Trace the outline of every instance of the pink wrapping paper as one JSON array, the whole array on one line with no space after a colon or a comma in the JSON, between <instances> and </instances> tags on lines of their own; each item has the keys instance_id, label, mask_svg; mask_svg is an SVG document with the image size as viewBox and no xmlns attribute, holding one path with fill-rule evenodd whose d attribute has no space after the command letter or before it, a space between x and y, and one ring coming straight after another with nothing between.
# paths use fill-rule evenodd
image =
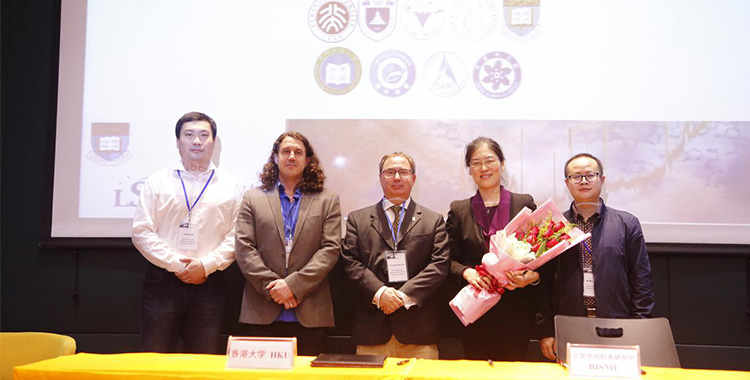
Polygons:
<instances>
[{"instance_id":1,"label":"pink wrapping paper","mask_svg":"<svg viewBox=\"0 0 750 380\"><path fill-rule=\"evenodd\" d=\"M525 264L511 257L499 248L495 241L496 235L490 238L490 252L485 254L482 259L482 264L489 274L496 278L503 287L509 284L504 272L523 270L535 270L563 252L588 238L590 234L585 234L577 228L573 228L568 234L572 240L558 243L539 257ZM467 285L448 303L463 324L467 325L474 322L500 301L501 294L489 293L485 290L479 291L471 285ZM550 212L554 221L567 221L552 200L550 198L533 212L525 206L508 224L504 230L507 236L513 235L520 230L526 233L528 229L546 219Z\"/></svg>"},{"instance_id":2,"label":"pink wrapping paper","mask_svg":"<svg viewBox=\"0 0 750 380\"><path fill-rule=\"evenodd\" d=\"M501 300L501 294L497 293L491 293L483 289L480 290L471 285L467 285L459 291L459 292L449 303L451 308L465 326L469 325L477 320Z\"/></svg>"}]
</instances>

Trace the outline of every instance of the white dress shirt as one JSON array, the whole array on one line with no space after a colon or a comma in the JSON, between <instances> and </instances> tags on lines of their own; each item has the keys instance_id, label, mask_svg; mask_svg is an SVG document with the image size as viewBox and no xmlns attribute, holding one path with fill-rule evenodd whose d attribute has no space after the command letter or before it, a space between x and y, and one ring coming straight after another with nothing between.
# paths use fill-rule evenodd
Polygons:
<instances>
[{"instance_id":1,"label":"white dress shirt","mask_svg":"<svg viewBox=\"0 0 750 380\"><path fill-rule=\"evenodd\" d=\"M390 208L396 204L384 198L382 202L383 207L385 212L389 219L389 222L392 223L395 219L395 212ZM407 295L399 290L394 289L400 297L404 303L404 307L408 310L412 306L416 305L416 302ZM382 286L376 293L374 297L372 302L380 309L380 298L382 294L387 288L386 286ZM406 211L410 204L411 198L409 197L403 204L403 211L400 216L402 220L405 216ZM398 237L400 232L394 231ZM395 241L394 244L395 247Z\"/></svg>"},{"instance_id":2,"label":"white dress shirt","mask_svg":"<svg viewBox=\"0 0 750 380\"><path fill-rule=\"evenodd\" d=\"M187 257L198 258L202 263L207 276L216 271L225 269L234 261L235 227L244 187L234 178L222 172L212 163L206 171L196 176L184 170L184 166L180 163L174 167L162 169L149 177L143 185L133 223L132 242L145 258L153 264L172 272L178 272L187 265L179 260ZM198 244L196 250L178 249L177 244L180 224L188 222L188 209L185 197L185 191L192 209L190 220L191 226L198 229ZM192 206L211 176L212 171L216 171L197 204ZM185 187L183 192L182 181Z\"/></svg>"}]
</instances>

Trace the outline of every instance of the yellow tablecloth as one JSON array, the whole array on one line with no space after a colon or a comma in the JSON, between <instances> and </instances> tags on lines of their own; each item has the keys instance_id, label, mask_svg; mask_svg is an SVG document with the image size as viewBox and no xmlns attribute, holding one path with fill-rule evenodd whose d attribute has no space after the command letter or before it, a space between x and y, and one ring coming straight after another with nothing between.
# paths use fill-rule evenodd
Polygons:
<instances>
[{"instance_id":1,"label":"yellow tablecloth","mask_svg":"<svg viewBox=\"0 0 750 380\"><path fill-rule=\"evenodd\" d=\"M397 366L398 358L387 358L384 368L312 368L309 364L313 357L297 357L294 370L248 370L226 369L226 356L210 355L137 353L103 355L83 353L71 356L65 356L14 368L14 380L44 379L48 380L65 379L143 379L147 380L166 379L301 379L323 379L327 380L346 379L420 379L424 380L445 379L550 379L555 380L568 379L568 374L560 365L548 363L497 362L492 366L483 361L413 360L402 366ZM646 373L641 379L710 380L739 379L750 380L750 372L709 370L698 370L645 367Z\"/></svg>"}]
</instances>

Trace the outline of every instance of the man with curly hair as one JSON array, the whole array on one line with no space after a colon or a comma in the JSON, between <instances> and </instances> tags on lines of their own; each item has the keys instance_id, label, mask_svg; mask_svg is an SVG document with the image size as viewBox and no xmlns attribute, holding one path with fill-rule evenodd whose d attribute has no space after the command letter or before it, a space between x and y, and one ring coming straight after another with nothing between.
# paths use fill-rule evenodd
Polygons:
<instances>
[{"instance_id":1,"label":"man with curly hair","mask_svg":"<svg viewBox=\"0 0 750 380\"><path fill-rule=\"evenodd\" d=\"M337 262L340 253L341 231L341 216L339 196L323 188L325 177L318 158L307 138L298 132L288 131L279 136L273 145L272 152L260 175L261 187L249 190L244 194L237 222L236 247L236 260L246 280L239 321L250 325L248 333L258 336L297 336L299 345L301 355L316 355L323 351L326 335L325 328L334 326L333 308L327 276Z\"/></svg>"}]
</instances>

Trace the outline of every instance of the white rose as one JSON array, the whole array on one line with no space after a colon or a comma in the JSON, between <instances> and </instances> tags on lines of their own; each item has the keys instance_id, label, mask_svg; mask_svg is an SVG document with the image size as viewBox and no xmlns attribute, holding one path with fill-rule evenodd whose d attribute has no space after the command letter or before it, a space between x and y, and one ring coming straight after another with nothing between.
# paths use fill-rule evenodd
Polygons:
<instances>
[{"instance_id":1,"label":"white rose","mask_svg":"<svg viewBox=\"0 0 750 380\"><path fill-rule=\"evenodd\" d=\"M531 245L524 241L517 241L514 236L513 249L513 254L510 256L523 263L527 263L535 258L534 254L531 251Z\"/></svg>"}]
</instances>

